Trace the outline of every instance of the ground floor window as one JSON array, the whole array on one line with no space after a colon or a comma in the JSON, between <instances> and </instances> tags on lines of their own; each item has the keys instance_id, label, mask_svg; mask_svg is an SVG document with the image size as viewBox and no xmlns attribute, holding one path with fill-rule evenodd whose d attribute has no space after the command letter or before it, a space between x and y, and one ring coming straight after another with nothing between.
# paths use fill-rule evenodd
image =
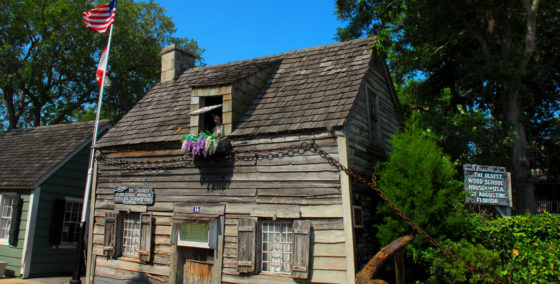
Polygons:
<instances>
[{"instance_id":1,"label":"ground floor window","mask_svg":"<svg viewBox=\"0 0 560 284\"><path fill-rule=\"evenodd\" d=\"M79 239L80 231L80 223L82 207L82 202L76 201L72 201L66 200L64 215L62 233L62 242L69 243L75 243Z\"/></svg>"},{"instance_id":2,"label":"ground floor window","mask_svg":"<svg viewBox=\"0 0 560 284\"><path fill-rule=\"evenodd\" d=\"M10 230L14 204L15 198L16 200L16 195L2 194L1 193L0 198L0 242L7 243L9 238L9 234Z\"/></svg>"},{"instance_id":3,"label":"ground floor window","mask_svg":"<svg viewBox=\"0 0 560 284\"><path fill-rule=\"evenodd\" d=\"M262 239L261 260L261 272L282 273L291 273L292 269L293 247L293 229L291 221L263 221L261 224Z\"/></svg>"},{"instance_id":4,"label":"ground floor window","mask_svg":"<svg viewBox=\"0 0 560 284\"><path fill-rule=\"evenodd\" d=\"M123 256L137 257L139 252L140 234L141 233L140 214L138 213L123 213L123 243L122 252Z\"/></svg>"}]
</instances>

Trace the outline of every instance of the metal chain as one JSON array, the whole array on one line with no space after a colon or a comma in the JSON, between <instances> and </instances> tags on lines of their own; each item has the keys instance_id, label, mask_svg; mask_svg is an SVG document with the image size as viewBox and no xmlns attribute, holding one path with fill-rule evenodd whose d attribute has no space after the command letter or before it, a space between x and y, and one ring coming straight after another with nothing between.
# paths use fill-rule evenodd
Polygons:
<instances>
[{"instance_id":1,"label":"metal chain","mask_svg":"<svg viewBox=\"0 0 560 284\"><path fill-rule=\"evenodd\" d=\"M421 228L411 219L402 212L383 192L377 185L377 179L375 171L372 174L372 180L368 181L342 164L319 146L313 139L311 142L303 142L299 145L293 145L268 149L258 150L254 149L250 150L231 150L225 158L237 161L247 161L291 157L297 154L303 154L309 151L317 152L323 158L339 170L344 172L349 176L373 189L389 206L395 213L435 247L441 250L442 253L455 261L463 264L472 272L476 273L484 278L491 278L491 276L483 272L453 253L448 249L444 247ZM129 170L136 170L149 171L170 169L186 167L194 165L195 158L191 155L186 154L185 156L176 159L143 161L134 161L109 158L102 154L97 157L102 164L117 166ZM263 155L262 152L270 152ZM499 280L495 283L501 283Z\"/></svg>"},{"instance_id":2,"label":"metal chain","mask_svg":"<svg viewBox=\"0 0 560 284\"><path fill-rule=\"evenodd\" d=\"M433 246L441 250L443 254L449 257L455 261L463 264L472 272L476 273L483 278L491 278L491 276L481 271L443 246L415 223L414 221L404 214L401 209L396 206L384 193L377 185L377 177L375 171L372 172L372 180L368 181L342 164L328 153L322 149L313 141L312 146L319 154L322 157L328 161L338 169L345 172L349 176L362 183L367 185L375 191L389 206L394 212L408 224L419 234L429 241ZM499 281L494 281L497 283L502 283Z\"/></svg>"}]
</instances>

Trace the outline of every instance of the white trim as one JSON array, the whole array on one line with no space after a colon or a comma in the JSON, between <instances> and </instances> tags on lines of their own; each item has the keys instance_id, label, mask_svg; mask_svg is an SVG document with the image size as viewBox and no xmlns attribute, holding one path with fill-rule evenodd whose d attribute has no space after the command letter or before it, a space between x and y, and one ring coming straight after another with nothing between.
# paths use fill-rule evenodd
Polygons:
<instances>
[{"instance_id":1,"label":"white trim","mask_svg":"<svg viewBox=\"0 0 560 284\"><path fill-rule=\"evenodd\" d=\"M17 193L13 192L0 192L0 215L2 212L1 213L2 209L3 196L17 197ZM9 241L9 234L7 239L0 239L0 245L3 246L10 246ZM12 217L14 213L13 208L13 204L12 206L12 210L11 214L10 219L14 219ZM10 229L13 224L10 221Z\"/></svg>"},{"instance_id":2,"label":"white trim","mask_svg":"<svg viewBox=\"0 0 560 284\"><path fill-rule=\"evenodd\" d=\"M340 176L342 203L343 223L345 239L346 269L346 283L355 283L355 271L354 248L354 235L352 213L352 196L350 181L350 177L341 170ZM347 141L347 137L337 137L338 150L340 163L348 168Z\"/></svg>"},{"instance_id":3,"label":"white trim","mask_svg":"<svg viewBox=\"0 0 560 284\"><path fill-rule=\"evenodd\" d=\"M20 273L24 279L29 277L31 262L32 252L34 240L34 236L38 211L38 207L40 200L41 187L36 187L31 193L29 199L28 211L28 215L25 235L22 256Z\"/></svg>"},{"instance_id":4,"label":"white trim","mask_svg":"<svg viewBox=\"0 0 560 284\"><path fill-rule=\"evenodd\" d=\"M47 179L70 160L79 153L82 149L88 145L91 145L91 141L92 136L91 136L87 139L81 144L76 148L62 160L58 163L32 185L35 188L39 186ZM110 128L111 123L107 123L99 132L100 133L105 130Z\"/></svg>"}]
</instances>

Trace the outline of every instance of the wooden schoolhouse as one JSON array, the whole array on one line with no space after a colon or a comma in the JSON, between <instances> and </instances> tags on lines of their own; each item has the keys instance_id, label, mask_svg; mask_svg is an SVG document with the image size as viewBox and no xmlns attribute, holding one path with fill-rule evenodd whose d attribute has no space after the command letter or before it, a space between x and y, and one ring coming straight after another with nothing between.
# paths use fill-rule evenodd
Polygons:
<instances>
[{"instance_id":1,"label":"wooden schoolhouse","mask_svg":"<svg viewBox=\"0 0 560 284\"><path fill-rule=\"evenodd\" d=\"M0 262L5 262L4 275L26 277L68 274L73 271L76 242L79 236L79 226L93 130L93 122L84 122L20 129L16 129L0 133ZM106 132L110 125L109 121L101 121L100 133Z\"/></svg>"},{"instance_id":2,"label":"wooden schoolhouse","mask_svg":"<svg viewBox=\"0 0 560 284\"><path fill-rule=\"evenodd\" d=\"M90 220L87 268L87 281L98 283L294 283L354 283L356 271L376 253L371 247L371 213L375 197L373 192L357 183L333 164L332 158L366 177L370 176L375 162L386 159L390 148L389 138L398 130L401 123L397 99L385 61L372 50L375 37L356 40L213 66L195 67L193 54L174 45L162 50L161 82L154 86L138 104L98 142L95 188ZM213 115L221 116L224 132L216 149L208 145L214 123Z\"/></svg>"}]
</instances>

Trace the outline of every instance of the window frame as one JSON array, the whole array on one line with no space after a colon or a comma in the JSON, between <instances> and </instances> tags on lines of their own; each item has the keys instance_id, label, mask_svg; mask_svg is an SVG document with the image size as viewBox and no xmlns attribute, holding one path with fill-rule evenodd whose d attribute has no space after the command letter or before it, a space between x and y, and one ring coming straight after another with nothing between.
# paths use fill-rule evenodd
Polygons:
<instances>
[{"instance_id":1,"label":"window frame","mask_svg":"<svg viewBox=\"0 0 560 284\"><path fill-rule=\"evenodd\" d=\"M295 239L293 227L294 225L294 219L263 219L259 218L258 223L258 238L257 253L258 273L264 275L270 275L279 276L290 277L293 271L294 251L294 245ZM270 223L276 226L283 223L286 224L290 224L290 230L289 234L291 235L290 250L290 259L288 262L290 267L289 271L282 272L266 271L264 269L264 253L265 255L264 246L264 235L265 233L263 228L265 223ZM278 232L273 232L274 235ZM271 250L269 253L273 253ZM284 254L284 251L281 252Z\"/></svg>"},{"instance_id":2,"label":"window frame","mask_svg":"<svg viewBox=\"0 0 560 284\"><path fill-rule=\"evenodd\" d=\"M67 207L69 203L77 203L81 204L81 208L83 208L83 200L79 198L71 197L66 197L64 198L65 202L65 208L63 217L63 221L60 244L57 248L75 248L77 244L77 240L75 241L68 241L64 240L64 230L66 226L65 215L67 211ZM78 223L78 231L77 229L78 236L78 240L79 238L80 233L79 229L79 225L81 220L81 216L82 210L80 209L79 213L79 217L77 221Z\"/></svg>"},{"instance_id":3,"label":"window frame","mask_svg":"<svg viewBox=\"0 0 560 284\"><path fill-rule=\"evenodd\" d=\"M15 199L17 198L17 194L15 193L8 192L6 193L1 193L0 196L0 219L10 218L9 219L9 223L7 230L6 236L7 237L3 238L0 237L0 245L2 245L9 246L10 232L12 224L13 225L11 221L12 221L13 218L14 208L13 209ZM12 201L11 208L10 216L8 217L3 217L1 216L3 209L4 205L3 204L5 197L9 197Z\"/></svg>"},{"instance_id":4,"label":"window frame","mask_svg":"<svg viewBox=\"0 0 560 284\"><path fill-rule=\"evenodd\" d=\"M122 211L117 213L122 215L122 233L120 242L121 248L120 247L121 253L121 257L138 259L140 250L140 244L142 236L141 235L141 214L137 212L130 212ZM127 230L125 226L127 219L133 215L136 215L137 217L135 221L134 219L132 225L135 227L127 231L133 231L138 230L137 236L136 249L135 254L129 254L125 252L125 239L127 238L126 233ZM131 239L136 238L133 235L132 238L128 237ZM127 246L133 248L134 242L133 245Z\"/></svg>"},{"instance_id":5,"label":"window frame","mask_svg":"<svg viewBox=\"0 0 560 284\"><path fill-rule=\"evenodd\" d=\"M176 226L176 246L189 247L201 248L210 249L217 249L218 225L218 218L217 218L207 223L192 222L188 222L178 223ZM180 226L188 224L208 224L208 233L206 242L191 241L185 240L181 240L180 231Z\"/></svg>"}]
</instances>

